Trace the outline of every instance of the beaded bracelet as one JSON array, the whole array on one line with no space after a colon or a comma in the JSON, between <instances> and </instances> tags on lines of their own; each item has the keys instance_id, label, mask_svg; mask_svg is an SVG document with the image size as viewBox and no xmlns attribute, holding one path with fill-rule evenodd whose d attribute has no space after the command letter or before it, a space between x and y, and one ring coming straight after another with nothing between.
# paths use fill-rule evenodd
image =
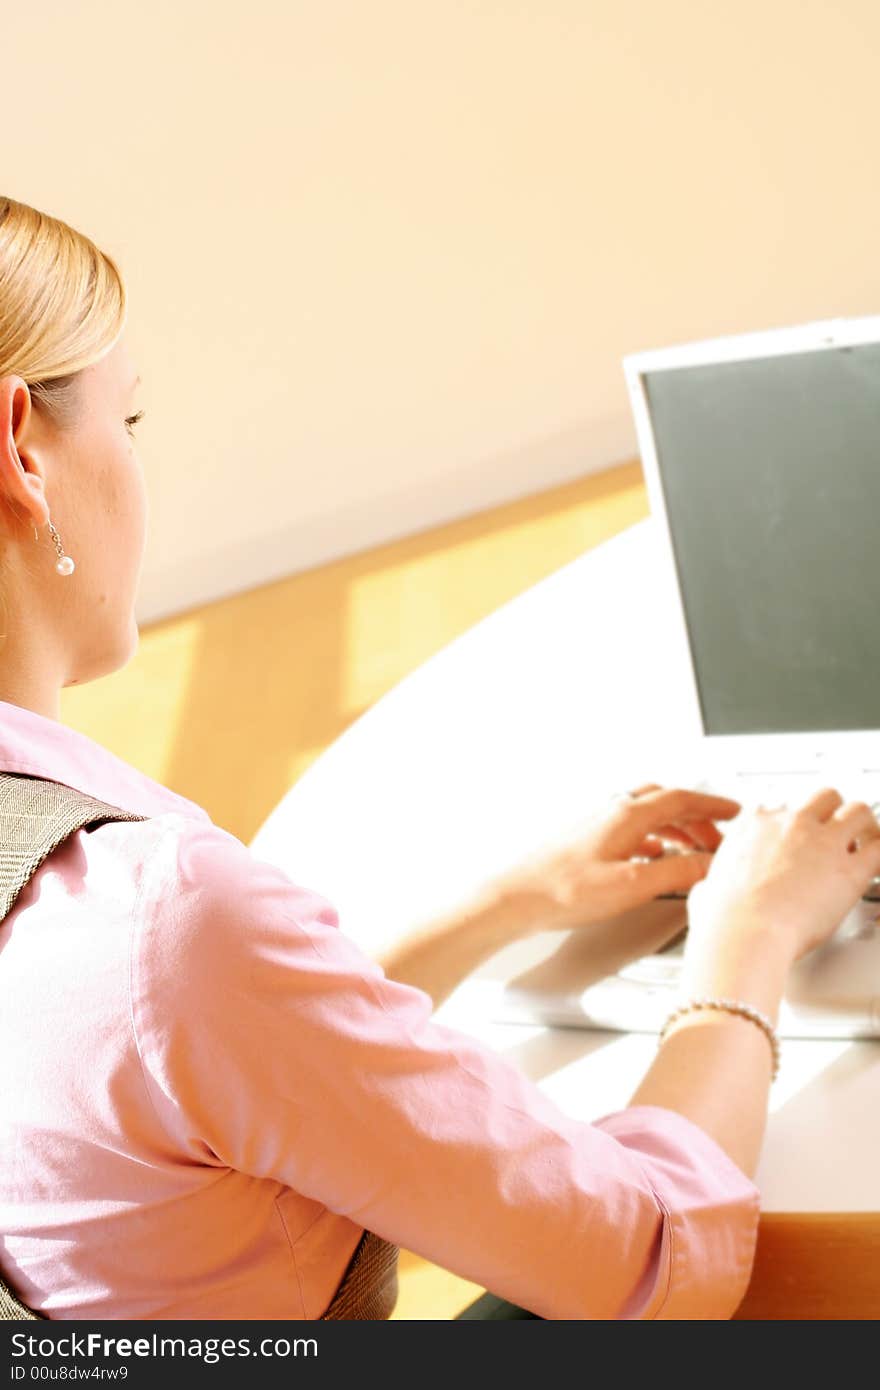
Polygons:
<instances>
[{"instance_id":1,"label":"beaded bracelet","mask_svg":"<svg viewBox=\"0 0 880 1390\"><path fill-rule=\"evenodd\" d=\"M706 998L701 998L686 1003L675 1009L668 1017L660 1033L658 1040L658 1047L662 1044L668 1031L677 1019L692 1011L704 1009L717 1009L726 1011L745 1017L763 1030L771 1046L773 1058L772 1082L778 1075L780 1064L780 1045L777 1032L768 1018L752 1006L735 1000Z\"/></svg>"}]
</instances>

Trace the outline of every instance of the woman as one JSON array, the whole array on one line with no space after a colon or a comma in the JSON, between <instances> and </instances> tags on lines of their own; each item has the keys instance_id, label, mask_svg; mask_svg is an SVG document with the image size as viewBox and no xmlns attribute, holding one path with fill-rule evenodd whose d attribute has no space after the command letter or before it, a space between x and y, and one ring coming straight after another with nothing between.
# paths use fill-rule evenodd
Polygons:
<instances>
[{"instance_id":1,"label":"woman","mask_svg":"<svg viewBox=\"0 0 880 1390\"><path fill-rule=\"evenodd\" d=\"M124 342L125 292L116 264L72 228L9 199L0 199L0 772L50 779L144 818L74 832L38 869L0 925L0 1033L5 1085L0 1089L2 1274L28 1306L49 1319L321 1318L366 1230L411 1249L544 1318L728 1318L746 1290L755 1246L759 1194L752 1180L765 1124L777 1012L790 964L831 934L880 868L880 831L868 808L827 789L797 809L744 814L734 800L650 786L616 802L575 841L491 885L475 908L402 944L381 968L346 938L331 905L259 859L201 810L58 721L60 689L119 670L137 647L133 607L144 549L147 496L131 436L136 369ZM466 971L509 938L553 921L585 925L669 892L692 889L685 966L687 998L713 997L718 1005L679 1016L626 1110L586 1125L566 1116L509 1062L431 1019L432 1007ZM687 846L691 853L663 857L663 840ZM727 999L758 1012L731 1013ZM734 822L722 842L716 822Z\"/></svg>"}]
</instances>

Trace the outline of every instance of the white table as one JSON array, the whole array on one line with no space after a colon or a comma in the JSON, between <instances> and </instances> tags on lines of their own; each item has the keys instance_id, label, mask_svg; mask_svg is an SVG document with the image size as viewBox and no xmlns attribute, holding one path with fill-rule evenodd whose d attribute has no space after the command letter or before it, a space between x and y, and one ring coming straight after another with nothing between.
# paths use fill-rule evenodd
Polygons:
<instances>
[{"instance_id":1,"label":"white table","mask_svg":"<svg viewBox=\"0 0 880 1390\"><path fill-rule=\"evenodd\" d=\"M614 791L647 782L695 786L703 774L683 723L685 666L653 523L649 518L572 562L480 622L408 676L357 721L315 762L279 804L250 843L253 852L329 899L340 913L340 927L372 956L416 922L452 909L477 887L550 841ZM741 1317L846 1317L880 1314L880 1042L787 1040L776 1084L757 1182L764 1212L754 1275ZM474 981L464 981L435 1016L507 1054L566 1111L587 1121L624 1105L655 1054L654 1036L495 1023L475 1011Z\"/></svg>"}]
</instances>

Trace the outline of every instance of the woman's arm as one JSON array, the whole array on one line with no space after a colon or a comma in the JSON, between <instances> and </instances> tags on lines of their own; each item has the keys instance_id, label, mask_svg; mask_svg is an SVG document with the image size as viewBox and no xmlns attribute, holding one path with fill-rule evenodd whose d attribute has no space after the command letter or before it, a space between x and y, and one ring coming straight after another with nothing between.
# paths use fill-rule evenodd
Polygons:
<instances>
[{"instance_id":1,"label":"woman's arm","mask_svg":"<svg viewBox=\"0 0 880 1390\"><path fill-rule=\"evenodd\" d=\"M710 875L694 889L689 901L690 928L685 952L681 993L684 998L734 999L751 1005L767 1015L775 1028L789 968L795 961L832 935L880 868L880 827L866 803L845 803L838 792L826 788L795 809L763 810L738 819L716 856ZM664 1106L686 1116L711 1135L749 1176L755 1172L765 1128L772 1055L768 1040L759 1027L741 1016L715 1009L687 1013L672 1026L653 1064L629 1104Z\"/></svg>"},{"instance_id":2,"label":"woman's arm","mask_svg":"<svg viewBox=\"0 0 880 1390\"><path fill-rule=\"evenodd\" d=\"M535 931L535 904L532 895L497 887L488 889L460 910L448 913L413 931L404 940L395 943L378 956L377 961L389 979L419 988L430 996L436 1009L466 976L506 945Z\"/></svg>"},{"instance_id":3,"label":"woman's arm","mask_svg":"<svg viewBox=\"0 0 880 1390\"><path fill-rule=\"evenodd\" d=\"M670 1030L656 1058L629 1104L662 1106L687 1116L718 1142L747 1175L754 1175L765 1130L772 1057L767 1038L753 1022L728 1012L702 1010L682 1017ZM536 905L528 895L501 892L476 899L468 909L439 919L385 952L378 962L389 978L418 987L430 995L436 1009L465 976L505 945L534 931ZM776 1026L791 954L785 939L745 930L723 934L708 960L688 962L683 990L687 997L738 998L763 1011Z\"/></svg>"},{"instance_id":4,"label":"woman's arm","mask_svg":"<svg viewBox=\"0 0 880 1390\"><path fill-rule=\"evenodd\" d=\"M546 1318L699 1318L731 1316L747 1286L756 1236L759 1193L717 1141L684 1113L693 1096L635 1105L587 1125L568 1116L512 1062L432 1019L428 995L387 978L341 930L337 911L216 826L174 815L140 894L130 933L130 1019L144 1087L168 1141L164 1152L194 1167L229 1168L288 1188L285 1212L293 1242L318 1222L348 1241L364 1227ZM795 859L795 889L772 855L769 875L753 856L744 879L761 892L736 903L739 922L798 921L800 946L811 933L830 932L876 871L864 851L848 872L846 848L858 817L835 827L813 825ZM690 926L696 941L717 945L716 926L733 922L729 893L724 917L712 893L704 893ZM329 1296L314 1264L297 1284L304 1317L319 1317ZM696 1067L697 1104L708 1105L705 1067ZM736 1024L749 1047L746 1024Z\"/></svg>"},{"instance_id":5,"label":"woman's arm","mask_svg":"<svg viewBox=\"0 0 880 1390\"><path fill-rule=\"evenodd\" d=\"M772 1055L767 1037L756 1024L741 1016L720 1010L699 1010L685 1015L672 1025L651 1067L630 1100L629 1105L655 1105L674 1110L692 1120L711 1136L749 1177L755 1173L766 1126ZM792 954L787 939L745 928L720 932L716 947L701 960L686 959L681 994L686 998L720 998L744 1001L767 1015L775 1028Z\"/></svg>"},{"instance_id":6,"label":"woman's arm","mask_svg":"<svg viewBox=\"0 0 880 1390\"><path fill-rule=\"evenodd\" d=\"M690 922L681 987L682 998L733 998L759 1009L776 1025L789 969L796 959L832 933L880 867L880 828L867 805L844 803L838 792L828 788L809 799L801 808L740 817L718 853L708 879L700 862L713 856L692 854L661 862L624 865L643 894L647 874L690 872L703 878L689 895ZM655 1105L679 1112L711 1135L746 1174L755 1174L765 1129L772 1054L762 1030L746 1018L718 1009L688 1013L674 1024L629 1105ZM530 877L508 879L462 914L439 920L384 955L386 975L426 990L438 1005L463 977L502 946L543 926L573 925L572 910L585 914L582 898L593 881L599 903L609 906L609 864L592 838L581 851L581 873L573 846ZM640 807L639 834L649 833L652 800L655 818L704 812L706 807L687 800L698 794L655 789ZM636 811L623 809L631 823Z\"/></svg>"},{"instance_id":7,"label":"woman's arm","mask_svg":"<svg viewBox=\"0 0 880 1390\"><path fill-rule=\"evenodd\" d=\"M424 990L437 1008L466 976L505 945L544 928L593 926L648 903L659 894L681 894L705 876L721 838L713 820L733 818L740 809L739 802L690 790L664 790L652 784L639 790L659 794L637 803L635 793L590 816L579 836L550 855L539 856L485 886L461 907L417 927L376 957L388 977ZM664 857L662 840L672 841L692 852ZM658 941L645 949L657 949Z\"/></svg>"},{"instance_id":8,"label":"woman's arm","mask_svg":"<svg viewBox=\"0 0 880 1390\"><path fill-rule=\"evenodd\" d=\"M746 1174L754 1175L765 1130L772 1058L768 1040L753 1022L727 1012L702 1010L685 1016L671 1028L655 1060L628 1104L661 1106L679 1112L698 1124L721 1145ZM500 894L477 900L469 909L436 921L387 951L378 961L389 978L424 990L437 1008L463 978L506 944L531 933L534 909L527 899ZM714 959L691 972L685 991L689 997L723 997L743 1000L762 1010L775 1026L790 960L788 951L774 939L750 939L746 932L721 942Z\"/></svg>"},{"instance_id":9,"label":"woman's arm","mask_svg":"<svg viewBox=\"0 0 880 1390\"><path fill-rule=\"evenodd\" d=\"M547 1319L729 1317L747 1286L757 1227L758 1190L706 1133L671 1110L644 1105L586 1124L567 1115L509 1060L433 1019L431 1001L424 991L393 981L344 934L334 908L214 826L172 816L164 851L156 854L131 930L131 1019L144 1085L176 1161L245 1173L288 1189L278 1205L299 1261L299 1239L308 1231L300 1279L288 1268L293 1305L306 1318L319 1317L329 1298L328 1263L365 1228Z\"/></svg>"}]
</instances>

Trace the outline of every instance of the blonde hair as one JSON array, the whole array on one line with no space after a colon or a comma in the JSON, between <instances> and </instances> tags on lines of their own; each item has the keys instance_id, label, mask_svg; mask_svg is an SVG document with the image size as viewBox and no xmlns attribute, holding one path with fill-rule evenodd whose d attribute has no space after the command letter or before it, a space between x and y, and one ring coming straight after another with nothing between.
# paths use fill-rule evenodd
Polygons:
<instances>
[{"instance_id":1,"label":"blonde hair","mask_svg":"<svg viewBox=\"0 0 880 1390\"><path fill-rule=\"evenodd\" d=\"M63 221L0 194L0 378L13 373L27 382L33 403L61 432L76 425L79 407L78 374L111 351L125 327L128 300L119 265L86 236Z\"/></svg>"}]
</instances>

